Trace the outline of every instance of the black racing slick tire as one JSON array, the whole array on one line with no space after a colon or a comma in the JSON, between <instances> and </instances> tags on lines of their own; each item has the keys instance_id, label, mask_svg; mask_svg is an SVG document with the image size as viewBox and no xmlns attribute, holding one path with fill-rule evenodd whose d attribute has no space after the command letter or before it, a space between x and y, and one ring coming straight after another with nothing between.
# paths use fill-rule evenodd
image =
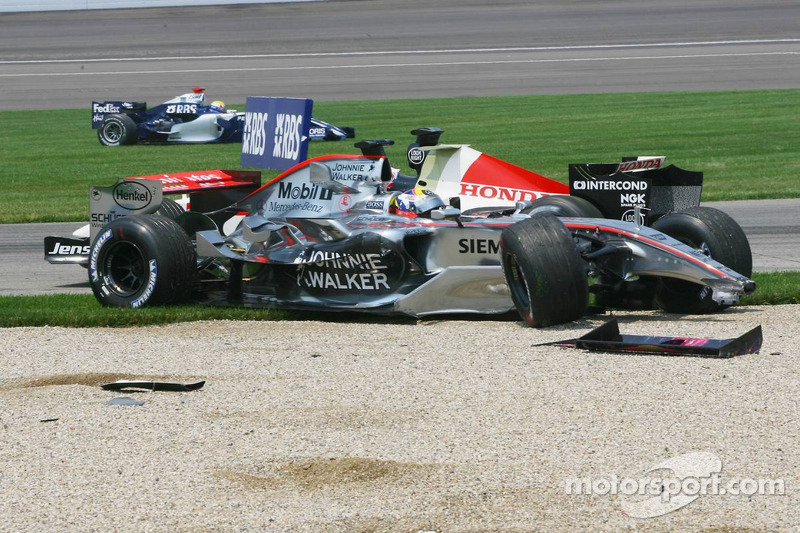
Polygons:
<instances>
[{"instance_id":1,"label":"black racing slick tire","mask_svg":"<svg viewBox=\"0 0 800 533\"><path fill-rule=\"evenodd\" d=\"M744 231L729 215L717 209L706 207L696 207L663 216L654 222L652 227L692 247L700 250L715 260L745 276L750 277L752 273L752 256L750 246ZM712 291L708 287L681 280L666 278L660 278L656 287L655 300L658 307L668 312L688 314L705 314L715 312L728 307L715 302L711 297Z\"/></svg>"},{"instance_id":2,"label":"black racing slick tire","mask_svg":"<svg viewBox=\"0 0 800 533\"><path fill-rule=\"evenodd\" d=\"M105 117L97 131L98 138L101 144L105 146L115 146L136 144L138 137L138 129L136 123L130 116L123 114L113 114Z\"/></svg>"},{"instance_id":3,"label":"black racing slick tire","mask_svg":"<svg viewBox=\"0 0 800 533\"><path fill-rule=\"evenodd\" d=\"M503 229L500 240L502 265L512 299L518 312L528 325L539 328L546 327L579 319L586 313L589 298L586 266L569 231L552 213L543 212Z\"/></svg>"},{"instance_id":4,"label":"black racing slick tire","mask_svg":"<svg viewBox=\"0 0 800 533\"><path fill-rule=\"evenodd\" d=\"M600 210L593 204L587 200L579 197L563 195L555 195L540 198L532 202L531 206L524 212L528 214L533 214L543 211L549 211L557 216L562 217L599 218L605 218Z\"/></svg>"},{"instance_id":5,"label":"black racing slick tire","mask_svg":"<svg viewBox=\"0 0 800 533\"><path fill-rule=\"evenodd\" d=\"M94 295L101 304L113 307L136 307L182 303L191 296L196 273L196 255L188 236L174 220L158 215L134 215L112 221L101 230L90 249L89 278Z\"/></svg>"},{"instance_id":6,"label":"black racing slick tire","mask_svg":"<svg viewBox=\"0 0 800 533\"><path fill-rule=\"evenodd\" d=\"M164 216L173 220L185 212L184 208L179 204L175 201L168 198L163 198L160 206L155 214Z\"/></svg>"}]
</instances>

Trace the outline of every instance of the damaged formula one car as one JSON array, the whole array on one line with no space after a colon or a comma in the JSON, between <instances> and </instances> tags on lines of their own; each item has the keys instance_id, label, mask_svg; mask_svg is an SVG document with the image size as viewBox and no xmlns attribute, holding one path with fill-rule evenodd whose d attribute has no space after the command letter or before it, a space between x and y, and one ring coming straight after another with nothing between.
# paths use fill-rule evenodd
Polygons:
<instances>
[{"instance_id":1,"label":"damaged formula one car","mask_svg":"<svg viewBox=\"0 0 800 533\"><path fill-rule=\"evenodd\" d=\"M242 142L245 126L244 113L227 108L223 101L218 100L205 104L205 87L194 87L193 92L178 96L149 109L144 102L108 101L92 102L92 127L97 130L99 142L107 147L143 143L229 143ZM312 117L307 137L311 140L343 140L354 137L354 127L338 127Z\"/></svg>"},{"instance_id":2,"label":"damaged formula one car","mask_svg":"<svg viewBox=\"0 0 800 533\"><path fill-rule=\"evenodd\" d=\"M404 176L390 166L383 149L389 140L361 141L362 155L331 155L308 159L260 187L258 173L214 171L122 179L115 186L90 188L92 235L75 241L52 236L44 243L48 261L86 264L94 294L103 305L136 307L189 301L296 309L346 310L418 316L451 313L504 313L516 309L530 326L541 327L577 320L587 312L591 292L602 305L639 308L655 305L675 313L706 313L724 309L756 288L750 276L750 248L740 227L724 213L696 205L697 175L669 167L654 175L654 159L639 159L608 167L580 165L583 183L570 187L461 145L438 145L439 129L425 128L411 132L419 136L408 152L416 176ZM603 213L604 199L592 194L612 190L637 195L631 221ZM190 192L190 209L184 212L161 194ZM654 213L659 202L674 212Z\"/></svg>"}]
</instances>

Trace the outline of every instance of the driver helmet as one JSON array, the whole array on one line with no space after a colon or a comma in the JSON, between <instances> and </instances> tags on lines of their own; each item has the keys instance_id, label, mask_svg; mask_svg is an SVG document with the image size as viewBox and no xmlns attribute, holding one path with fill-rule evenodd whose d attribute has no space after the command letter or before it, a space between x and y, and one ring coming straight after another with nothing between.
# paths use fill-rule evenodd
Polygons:
<instances>
[{"instance_id":1,"label":"driver helmet","mask_svg":"<svg viewBox=\"0 0 800 533\"><path fill-rule=\"evenodd\" d=\"M209 107L211 111L219 113L223 113L226 111L226 107L224 102L219 100L216 100L211 103Z\"/></svg>"},{"instance_id":2,"label":"driver helmet","mask_svg":"<svg viewBox=\"0 0 800 533\"><path fill-rule=\"evenodd\" d=\"M401 216L413 218L418 217L428 217L432 210L440 208L446 205L441 197L429 190L417 187L398 195L393 198L390 205L390 212Z\"/></svg>"}]
</instances>

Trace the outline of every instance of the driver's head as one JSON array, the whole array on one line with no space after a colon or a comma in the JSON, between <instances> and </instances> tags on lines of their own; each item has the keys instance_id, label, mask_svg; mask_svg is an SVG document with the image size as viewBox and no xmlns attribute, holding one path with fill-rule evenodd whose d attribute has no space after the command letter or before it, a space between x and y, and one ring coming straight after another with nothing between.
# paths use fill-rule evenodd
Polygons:
<instances>
[{"instance_id":1,"label":"driver's head","mask_svg":"<svg viewBox=\"0 0 800 533\"><path fill-rule=\"evenodd\" d=\"M414 218L417 217L429 217L432 210L441 208L446 205L441 197L429 190L417 187L398 195L393 198L390 205L390 212L401 216Z\"/></svg>"},{"instance_id":2,"label":"driver's head","mask_svg":"<svg viewBox=\"0 0 800 533\"><path fill-rule=\"evenodd\" d=\"M226 111L226 107L224 102L219 100L216 100L211 103L209 107L211 111L220 113L224 113Z\"/></svg>"}]
</instances>

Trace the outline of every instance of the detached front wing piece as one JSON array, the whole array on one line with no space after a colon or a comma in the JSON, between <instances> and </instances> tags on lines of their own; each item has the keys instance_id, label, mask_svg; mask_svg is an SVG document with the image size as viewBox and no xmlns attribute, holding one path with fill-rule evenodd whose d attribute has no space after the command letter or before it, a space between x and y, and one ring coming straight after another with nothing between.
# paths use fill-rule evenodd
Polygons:
<instances>
[{"instance_id":1,"label":"detached front wing piece","mask_svg":"<svg viewBox=\"0 0 800 533\"><path fill-rule=\"evenodd\" d=\"M617 319L612 319L579 338L543 344L546 345L581 348L591 351L610 352L623 352L649 354L705 357L710 358L729 358L740 355L758 353L763 341L762 328L758 326L738 337L730 339L717 339L620 334Z\"/></svg>"}]
</instances>

